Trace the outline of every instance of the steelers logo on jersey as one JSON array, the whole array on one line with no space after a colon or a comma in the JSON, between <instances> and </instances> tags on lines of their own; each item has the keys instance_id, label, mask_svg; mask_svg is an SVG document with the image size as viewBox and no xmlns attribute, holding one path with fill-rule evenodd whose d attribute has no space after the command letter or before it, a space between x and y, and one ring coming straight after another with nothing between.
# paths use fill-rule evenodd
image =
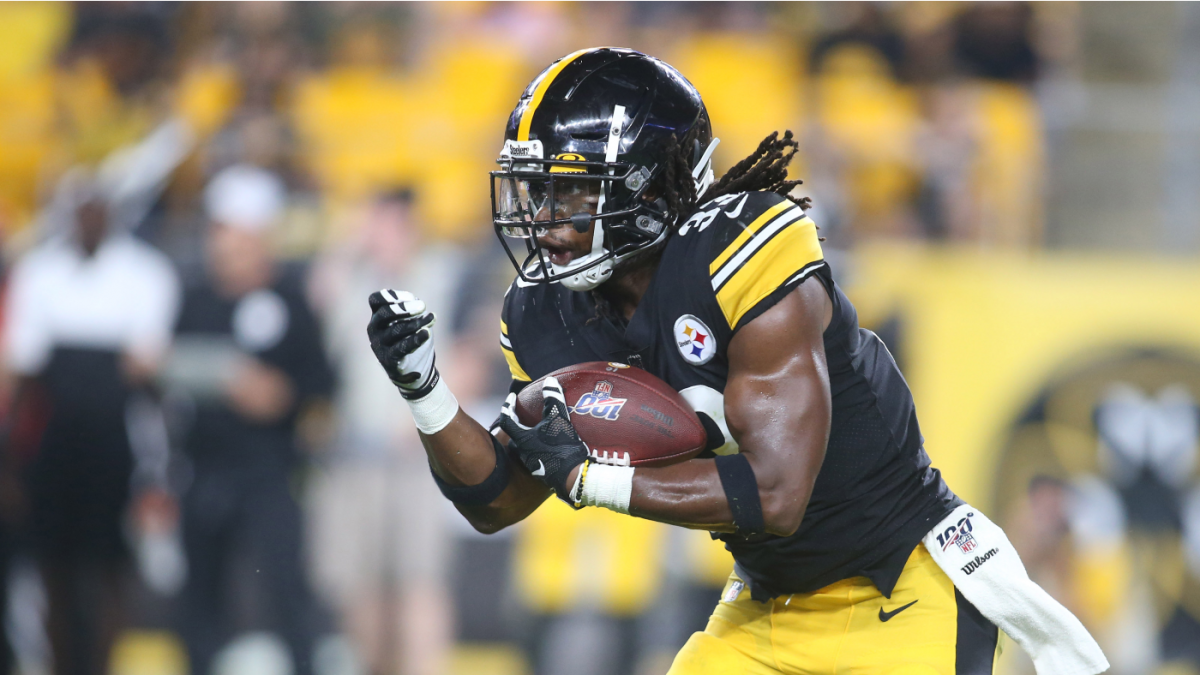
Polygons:
<instances>
[{"instance_id":1,"label":"steelers logo on jersey","mask_svg":"<svg viewBox=\"0 0 1200 675\"><path fill-rule=\"evenodd\" d=\"M675 323L674 330L676 343L685 360L694 365L702 365L711 360L716 353L717 349L716 341L711 330L701 321L693 315L686 314L679 317Z\"/></svg>"}]
</instances>

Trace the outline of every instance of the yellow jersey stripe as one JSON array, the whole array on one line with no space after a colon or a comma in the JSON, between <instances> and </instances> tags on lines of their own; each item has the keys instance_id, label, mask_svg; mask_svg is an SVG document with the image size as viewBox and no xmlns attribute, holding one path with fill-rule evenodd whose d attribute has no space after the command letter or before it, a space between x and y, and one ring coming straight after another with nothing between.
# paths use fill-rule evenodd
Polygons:
<instances>
[{"instance_id":1,"label":"yellow jersey stripe","mask_svg":"<svg viewBox=\"0 0 1200 675\"><path fill-rule=\"evenodd\" d=\"M520 365L516 358L508 336L508 327L506 322L501 318L500 323L501 331L500 340L501 348L513 378L517 380L530 381L531 379Z\"/></svg>"},{"instance_id":2,"label":"yellow jersey stripe","mask_svg":"<svg viewBox=\"0 0 1200 675\"><path fill-rule=\"evenodd\" d=\"M785 211L762 228L740 248L736 254L712 277L711 282L714 291L718 291L759 249L767 244L781 231L795 222L805 217L802 209L796 208Z\"/></svg>"},{"instance_id":3,"label":"yellow jersey stripe","mask_svg":"<svg viewBox=\"0 0 1200 675\"><path fill-rule=\"evenodd\" d=\"M823 258L815 224L811 219L806 218L786 227L764 244L732 274L716 294L718 303L731 328L736 328L742 317L762 300L786 283L816 268Z\"/></svg>"},{"instance_id":4,"label":"yellow jersey stripe","mask_svg":"<svg viewBox=\"0 0 1200 675\"><path fill-rule=\"evenodd\" d=\"M789 208L799 208L789 201L783 201L764 212L746 227L710 265L710 274L715 275L723 264L737 252L755 233L776 216Z\"/></svg>"},{"instance_id":5,"label":"yellow jersey stripe","mask_svg":"<svg viewBox=\"0 0 1200 675\"><path fill-rule=\"evenodd\" d=\"M517 360L513 351L509 348L502 346L502 350L511 373L513 379L526 382L531 381L530 376L526 373Z\"/></svg>"},{"instance_id":6,"label":"yellow jersey stripe","mask_svg":"<svg viewBox=\"0 0 1200 675\"><path fill-rule=\"evenodd\" d=\"M564 57L550 68L536 85L530 102L522 113L517 136L517 141L528 141L530 128L535 111L540 104L548 88L560 72L575 59L584 54L594 50L590 48L577 51Z\"/></svg>"}]
</instances>

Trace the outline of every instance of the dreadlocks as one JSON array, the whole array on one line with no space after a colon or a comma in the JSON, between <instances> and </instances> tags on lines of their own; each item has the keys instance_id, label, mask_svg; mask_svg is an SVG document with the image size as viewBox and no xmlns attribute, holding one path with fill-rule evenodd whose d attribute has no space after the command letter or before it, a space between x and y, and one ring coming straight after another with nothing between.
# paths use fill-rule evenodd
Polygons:
<instances>
[{"instance_id":1,"label":"dreadlocks","mask_svg":"<svg viewBox=\"0 0 1200 675\"><path fill-rule=\"evenodd\" d=\"M799 146L791 131L785 131L783 137L776 131L764 139L753 153L736 164L703 194L706 199L747 191L770 191L781 195L802 208L808 208L811 202L807 197L797 198L788 193L803 181L787 179L787 168ZM699 199L691 173L693 157L699 154L694 129L681 140L672 135L668 142L662 187L662 196L667 205L667 222L677 225L696 210ZM593 289L591 294L595 301L596 310L594 316L587 320L589 324L606 316L621 325L626 321L615 313L609 300L600 289ZM624 269L657 264L662 252L662 247L647 250Z\"/></svg>"},{"instance_id":2,"label":"dreadlocks","mask_svg":"<svg viewBox=\"0 0 1200 675\"><path fill-rule=\"evenodd\" d=\"M794 187L802 184L802 180L787 180L787 168L799 146L789 129L780 137L777 131L765 138L753 153L736 164L705 192L704 197L709 199L745 191L770 191L782 195L802 208L808 208L811 202L807 197L798 198L789 194ZM673 136L667 150L668 158L665 169L665 197L670 214L676 224L696 209L698 198L691 176L689 157L690 137L680 143Z\"/></svg>"}]
</instances>

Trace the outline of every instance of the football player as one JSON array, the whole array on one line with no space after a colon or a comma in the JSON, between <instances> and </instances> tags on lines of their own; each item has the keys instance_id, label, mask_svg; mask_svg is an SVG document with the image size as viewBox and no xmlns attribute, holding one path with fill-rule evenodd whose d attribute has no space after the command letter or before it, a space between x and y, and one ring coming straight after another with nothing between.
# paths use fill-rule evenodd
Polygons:
<instances>
[{"instance_id":1,"label":"football player","mask_svg":"<svg viewBox=\"0 0 1200 675\"><path fill-rule=\"evenodd\" d=\"M493 434L466 415L438 374L430 339L434 316L422 301L405 292L384 290L371 296L371 347L413 410L438 487L480 532L494 532L527 516L552 492L577 508L593 506L720 534L737 564L705 631L693 635L676 658L670 673L991 673L1000 626L1030 651L1040 672L1092 674L1108 666L1079 622L1030 581L1002 531L951 492L924 452L911 394L890 353L873 333L858 326L855 310L835 282L804 200L791 197L786 167L797 147L790 134L770 136L718 181L710 168L717 142L699 93L679 72L658 60L627 49L580 50L555 62L527 86L509 120L491 190L495 228L518 272L503 305L500 342L515 382ZM679 390L705 420L710 452L668 467L635 468L597 462L576 434L555 378L545 378L543 420L527 429L512 414L516 390L558 368L588 361L622 362L644 368Z\"/></svg>"}]
</instances>

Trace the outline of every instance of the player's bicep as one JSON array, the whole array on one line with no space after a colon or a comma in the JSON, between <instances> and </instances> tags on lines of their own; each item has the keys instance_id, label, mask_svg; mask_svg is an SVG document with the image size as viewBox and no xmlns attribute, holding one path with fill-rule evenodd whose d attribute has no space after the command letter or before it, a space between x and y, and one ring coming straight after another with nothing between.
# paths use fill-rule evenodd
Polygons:
<instances>
[{"instance_id":1,"label":"player's bicep","mask_svg":"<svg viewBox=\"0 0 1200 675\"><path fill-rule=\"evenodd\" d=\"M809 279L740 329L731 342L728 352L730 370L725 392L725 414L729 428L753 467L763 501L764 517L798 527L822 461L828 437L832 404L822 336L832 305L821 282Z\"/></svg>"}]
</instances>

